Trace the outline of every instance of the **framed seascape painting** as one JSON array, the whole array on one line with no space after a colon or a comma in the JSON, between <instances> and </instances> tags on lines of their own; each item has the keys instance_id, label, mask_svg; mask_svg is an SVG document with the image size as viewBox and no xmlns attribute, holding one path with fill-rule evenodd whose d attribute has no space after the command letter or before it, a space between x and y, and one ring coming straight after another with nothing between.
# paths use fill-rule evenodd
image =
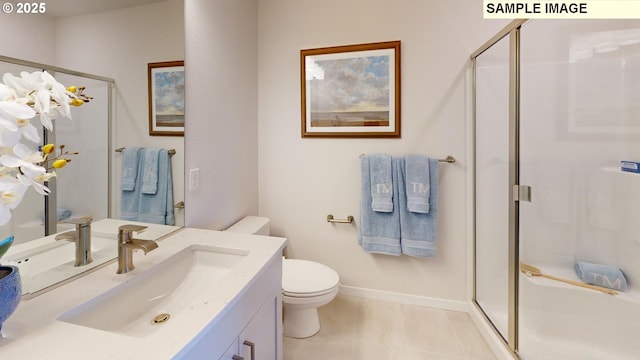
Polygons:
<instances>
[{"instance_id":1,"label":"framed seascape painting","mask_svg":"<svg viewBox=\"0 0 640 360\"><path fill-rule=\"evenodd\" d=\"M149 104L149 135L175 136L184 136L185 113L184 100L184 61L174 61L172 62L148 63L148 82Z\"/></svg>"},{"instance_id":2,"label":"framed seascape painting","mask_svg":"<svg viewBox=\"0 0 640 360\"><path fill-rule=\"evenodd\" d=\"M302 137L331 137L370 138L375 137L400 138L400 41L374 43L301 50L301 118Z\"/></svg>"}]
</instances>

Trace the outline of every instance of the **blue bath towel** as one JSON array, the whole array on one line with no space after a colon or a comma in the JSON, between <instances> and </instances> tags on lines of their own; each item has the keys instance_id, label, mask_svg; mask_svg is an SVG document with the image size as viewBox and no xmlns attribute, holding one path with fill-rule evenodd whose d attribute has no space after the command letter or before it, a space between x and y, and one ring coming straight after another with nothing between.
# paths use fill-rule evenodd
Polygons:
<instances>
[{"instance_id":1,"label":"blue bath towel","mask_svg":"<svg viewBox=\"0 0 640 360\"><path fill-rule=\"evenodd\" d=\"M401 255L400 236L400 227L397 196L393 198L392 203L394 212L377 212L372 210L370 159L369 155L361 157L361 204L359 242L363 249L369 252L400 256ZM396 172L392 170L392 183L397 183L395 176Z\"/></svg>"},{"instance_id":2,"label":"blue bath towel","mask_svg":"<svg viewBox=\"0 0 640 360\"><path fill-rule=\"evenodd\" d=\"M393 212L393 196L392 165L391 156L386 154L374 154L369 155L371 192L371 206L373 211L380 212Z\"/></svg>"},{"instance_id":3,"label":"blue bath towel","mask_svg":"<svg viewBox=\"0 0 640 360\"><path fill-rule=\"evenodd\" d=\"M402 253L407 255L419 257L432 257L436 255L436 246L438 215L438 159L429 159L429 181L430 185L429 198L430 208L428 213L424 213L410 212L407 206L406 177L406 166L404 158L399 158L397 166L398 190L399 197L398 202L400 207L399 212L401 236L401 243Z\"/></svg>"},{"instance_id":4,"label":"blue bath towel","mask_svg":"<svg viewBox=\"0 0 640 360\"><path fill-rule=\"evenodd\" d=\"M576 262L575 267L576 274L583 282L608 288L625 292L628 288L627 281L621 269L614 266L605 265L583 262Z\"/></svg>"},{"instance_id":5,"label":"blue bath towel","mask_svg":"<svg viewBox=\"0 0 640 360\"><path fill-rule=\"evenodd\" d=\"M173 208L172 177L170 158L166 149L160 149L158 156L158 173L157 190L155 194L150 194L140 193L140 197L138 211L138 221L160 224L174 225L175 221Z\"/></svg>"},{"instance_id":6,"label":"blue bath towel","mask_svg":"<svg viewBox=\"0 0 640 360\"><path fill-rule=\"evenodd\" d=\"M144 158L142 172L142 193L147 194L155 194L157 191L158 176L159 162L159 153L161 149L157 148L148 148L144 150Z\"/></svg>"},{"instance_id":7,"label":"blue bath towel","mask_svg":"<svg viewBox=\"0 0 640 360\"><path fill-rule=\"evenodd\" d=\"M135 188L137 178L139 161L139 156L141 148L137 147L130 148L125 148L123 151L121 173L121 191L133 191Z\"/></svg>"},{"instance_id":8,"label":"blue bath towel","mask_svg":"<svg viewBox=\"0 0 640 360\"><path fill-rule=\"evenodd\" d=\"M405 160L406 174L405 183L407 202L407 209L412 212L419 213L429 213L430 206L429 201L430 190L429 169L429 157L422 155L406 155Z\"/></svg>"}]
</instances>

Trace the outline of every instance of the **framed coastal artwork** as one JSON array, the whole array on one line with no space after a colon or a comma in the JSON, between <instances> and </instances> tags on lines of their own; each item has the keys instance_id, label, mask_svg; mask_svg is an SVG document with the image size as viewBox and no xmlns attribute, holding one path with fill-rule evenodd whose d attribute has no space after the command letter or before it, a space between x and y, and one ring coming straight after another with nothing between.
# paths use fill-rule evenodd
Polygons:
<instances>
[{"instance_id":1,"label":"framed coastal artwork","mask_svg":"<svg viewBox=\"0 0 640 360\"><path fill-rule=\"evenodd\" d=\"M184 82L184 61L173 61L169 62L148 63L148 70L149 117L149 135L175 136L184 136L185 113Z\"/></svg>"},{"instance_id":2,"label":"framed coastal artwork","mask_svg":"<svg viewBox=\"0 0 640 360\"><path fill-rule=\"evenodd\" d=\"M376 137L393 138L400 138L400 41L383 42L300 50L301 72L301 129L302 137L319 137L372 138Z\"/></svg>"}]
</instances>

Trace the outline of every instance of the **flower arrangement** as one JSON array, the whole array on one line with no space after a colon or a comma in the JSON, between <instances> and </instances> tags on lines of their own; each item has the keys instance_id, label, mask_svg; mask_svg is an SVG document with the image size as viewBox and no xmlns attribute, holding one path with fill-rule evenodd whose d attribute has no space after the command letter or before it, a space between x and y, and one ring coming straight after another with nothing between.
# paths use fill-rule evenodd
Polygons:
<instances>
[{"instance_id":1,"label":"flower arrangement","mask_svg":"<svg viewBox=\"0 0 640 360\"><path fill-rule=\"evenodd\" d=\"M54 169L63 167L71 160L67 157L78 153L66 151L64 145L60 145L57 153L53 143L37 147L41 140L39 133L32 121L38 114L40 123L51 132L53 128L53 120L59 115L71 119L71 106L79 106L93 99L85 94L85 88L73 86L67 87L56 81L54 77L45 71L23 72L18 77L8 73L4 74L0 86L0 226L6 224L11 219L11 210L18 206L29 187L33 187L39 194L46 195L51 191L43 184L56 175Z\"/></svg>"}]
</instances>

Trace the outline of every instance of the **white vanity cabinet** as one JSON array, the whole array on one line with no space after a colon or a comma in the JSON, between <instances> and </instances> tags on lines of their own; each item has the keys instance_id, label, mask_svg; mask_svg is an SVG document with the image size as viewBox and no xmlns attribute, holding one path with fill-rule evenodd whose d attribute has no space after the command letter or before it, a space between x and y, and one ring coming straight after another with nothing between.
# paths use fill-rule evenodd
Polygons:
<instances>
[{"instance_id":1,"label":"white vanity cabinet","mask_svg":"<svg viewBox=\"0 0 640 360\"><path fill-rule=\"evenodd\" d=\"M276 254L262 270L236 298L230 300L229 305L200 332L190 343L174 356L174 359L196 360L201 359L240 360L282 360L282 316L281 293L282 261L281 254Z\"/></svg>"},{"instance_id":2,"label":"white vanity cabinet","mask_svg":"<svg viewBox=\"0 0 640 360\"><path fill-rule=\"evenodd\" d=\"M277 328L275 320L278 315L278 306L280 306L280 300L277 296L276 298L267 298L254 317L242 332L238 338L234 340L232 344L219 360L232 360L279 359L277 354L282 351L280 348L281 344L278 344Z\"/></svg>"}]
</instances>

